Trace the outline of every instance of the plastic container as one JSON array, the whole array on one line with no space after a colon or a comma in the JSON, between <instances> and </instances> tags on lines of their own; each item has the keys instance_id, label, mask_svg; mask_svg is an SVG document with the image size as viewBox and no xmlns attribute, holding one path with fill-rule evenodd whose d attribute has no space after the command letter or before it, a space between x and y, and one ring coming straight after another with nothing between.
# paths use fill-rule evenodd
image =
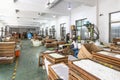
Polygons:
<instances>
[{"instance_id":1,"label":"plastic container","mask_svg":"<svg viewBox=\"0 0 120 80\"><path fill-rule=\"evenodd\" d=\"M15 56L18 57L20 56L20 50L16 50L15 52Z\"/></svg>"}]
</instances>

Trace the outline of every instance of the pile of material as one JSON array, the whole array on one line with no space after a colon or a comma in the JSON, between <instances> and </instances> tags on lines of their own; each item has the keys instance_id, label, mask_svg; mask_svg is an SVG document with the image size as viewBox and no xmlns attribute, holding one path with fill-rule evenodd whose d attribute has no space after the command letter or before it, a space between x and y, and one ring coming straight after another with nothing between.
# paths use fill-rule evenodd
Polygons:
<instances>
[{"instance_id":1,"label":"pile of material","mask_svg":"<svg viewBox=\"0 0 120 80\"><path fill-rule=\"evenodd\" d=\"M116 51L120 51L120 38L113 38L113 42L110 46L111 52L112 50Z\"/></svg>"},{"instance_id":2,"label":"pile of material","mask_svg":"<svg viewBox=\"0 0 120 80\"><path fill-rule=\"evenodd\" d=\"M41 41L33 39L31 39L33 46L36 47L41 45Z\"/></svg>"},{"instance_id":3,"label":"pile of material","mask_svg":"<svg viewBox=\"0 0 120 80\"><path fill-rule=\"evenodd\" d=\"M86 44L82 45L80 51L79 49L78 58L81 59L86 58L90 58L91 60L92 56L92 54L91 54L93 50L93 52L97 52L101 50L101 49L92 43L88 44Z\"/></svg>"},{"instance_id":4,"label":"pile of material","mask_svg":"<svg viewBox=\"0 0 120 80\"><path fill-rule=\"evenodd\" d=\"M13 63L13 62L15 58L15 42L0 42L0 63Z\"/></svg>"}]
</instances>

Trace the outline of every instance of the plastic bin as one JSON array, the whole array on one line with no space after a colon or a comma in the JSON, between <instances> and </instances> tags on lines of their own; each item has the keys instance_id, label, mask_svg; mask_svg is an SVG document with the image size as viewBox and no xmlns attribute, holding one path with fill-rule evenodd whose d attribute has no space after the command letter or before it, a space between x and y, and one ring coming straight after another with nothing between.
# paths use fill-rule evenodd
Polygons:
<instances>
[{"instance_id":1,"label":"plastic bin","mask_svg":"<svg viewBox=\"0 0 120 80\"><path fill-rule=\"evenodd\" d=\"M20 50L16 50L15 52L15 56L18 57L20 56Z\"/></svg>"}]
</instances>

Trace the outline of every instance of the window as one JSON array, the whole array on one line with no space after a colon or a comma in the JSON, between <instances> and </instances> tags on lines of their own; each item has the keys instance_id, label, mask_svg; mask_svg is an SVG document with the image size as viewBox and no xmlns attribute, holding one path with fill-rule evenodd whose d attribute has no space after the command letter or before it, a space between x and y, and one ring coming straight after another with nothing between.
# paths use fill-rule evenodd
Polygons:
<instances>
[{"instance_id":1,"label":"window","mask_svg":"<svg viewBox=\"0 0 120 80\"><path fill-rule=\"evenodd\" d=\"M2 35L1 36L2 33L2 28L0 26L0 38Z\"/></svg>"},{"instance_id":2,"label":"window","mask_svg":"<svg viewBox=\"0 0 120 80\"><path fill-rule=\"evenodd\" d=\"M81 40L86 40L88 36L87 34L88 30L87 29L85 25L84 27L84 24L87 19L88 18L83 18L85 19L76 20L76 26L77 32L77 36L79 36Z\"/></svg>"},{"instance_id":3,"label":"window","mask_svg":"<svg viewBox=\"0 0 120 80\"><path fill-rule=\"evenodd\" d=\"M114 39L112 38L120 38L120 11L116 12L114 12L109 14L109 40L110 42Z\"/></svg>"},{"instance_id":4,"label":"window","mask_svg":"<svg viewBox=\"0 0 120 80\"><path fill-rule=\"evenodd\" d=\"M54 40L56 35L55 34L56 30L55 29L55 25L53 25L54 26L51 26L52 33L52 37Z\"/></svg>"},{"instance_id":5,"label":"window","mask_svg":"<svg viewBox=\"0 0 120 80\"><path fill-rule=\"evenodd\" d=\"M4 31L2 26L0 29L0 37L3 37L4 35Z\"/></svg>"},{"instance_id":6,"label":"window","mask_svg":"<svg viewBox=\"0 0 120 80\"><path fill-rule=\"evenodd\" d=\"M66 23L62 23L61 25L60 23L60 32L61 40L65 39L63 40L65 40L66 30Z\"/></svg>"}]
</instances>

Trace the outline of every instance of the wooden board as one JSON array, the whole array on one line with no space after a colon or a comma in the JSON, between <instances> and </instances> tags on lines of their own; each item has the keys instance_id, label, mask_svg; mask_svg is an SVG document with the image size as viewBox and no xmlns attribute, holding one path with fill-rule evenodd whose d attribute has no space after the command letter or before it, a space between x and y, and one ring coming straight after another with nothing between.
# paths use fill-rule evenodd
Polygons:
<instances>
[{"instance_id":1,"label":"wooden board","mask_svg":"<svg viewBox=\"0 0 120 80\"><path fill-rule=\"evenodd\" d=\"M115 53L111 52L105 51L105 52L109 54L104 54L97 52L92 52L93 58L94 60L102 62L106 65L109 64L109 67L119 70L120 70L120 58L115 57L116 55L120 55L120 54L118 54L114 52ZM103 53L104 53L104 52L103 51ZM105 64L106 63L108 64Z\"/></svg>"},{"instance_id":2,"label":"wooden board","mask_svg":"<svg viewBox=\"0 0 120 80\"><path fill-rule=\"evenodd\" d=\"M46 54L44 57L48 60L53 64L54 64L58 63L63 62L67 64L68 62L68 56L64 56L60 54L56 53L50 53L53 54L57 55L56 54L64 57L56 58L52 56L49 55L51 54Z\"/></svg>"},{"instance_id":3,"label":"wooden board","mask_svg":"<svg viewBox=\"0 0 120 80\"><path fill-rule=\"evenodd\" d=\"M68 63L70 70L69 68L69 72L70 76L69 74L69 80L118 80L119 76L120 76L120 72L116 70L109 68L100 64L88 59L84 59L84 60L73 61L69 62L69 65ZM75 63L78 62L77 64ZM111 74L110 72L111 70ZM115 75L116 74L118 75Z\"/></svg>"},{"instance_id":4,"label":"wooden board","mask_svg":"<svg viewBox=\"0 0 120 80\"><path fill-rule=\"evenodd\" d=\"M59 64L55 64L49 65L48 69L49 73L48 78L51 80L68 80L69 76L68 78L69 74L68 71L69 69L67 65L63 63L57 63ZM64 72L64 73L63 74L63 72Z\"/></svg>"},{"instance_id":5,"label":"wooden board","mask_svg":"<svg viewBox=\"0 0 120 80\"><path fill-rule=\"evenodd\" d=\"M13 63L13 62L15 58L15 45L16 47L15 42L0 42L0 63ZM11 57L13 58L10 58Z\"/></svg>"},{"instance_id":6,"label":"wooden board","mask_svg":"<svg viewBox=\"0 0 120 80\"><path fill-rule=\"evenodd\" d=\"M45 47L48 48L53 48L57 47L57 43L45 43Z\"/></svg>"}]
</instances>

